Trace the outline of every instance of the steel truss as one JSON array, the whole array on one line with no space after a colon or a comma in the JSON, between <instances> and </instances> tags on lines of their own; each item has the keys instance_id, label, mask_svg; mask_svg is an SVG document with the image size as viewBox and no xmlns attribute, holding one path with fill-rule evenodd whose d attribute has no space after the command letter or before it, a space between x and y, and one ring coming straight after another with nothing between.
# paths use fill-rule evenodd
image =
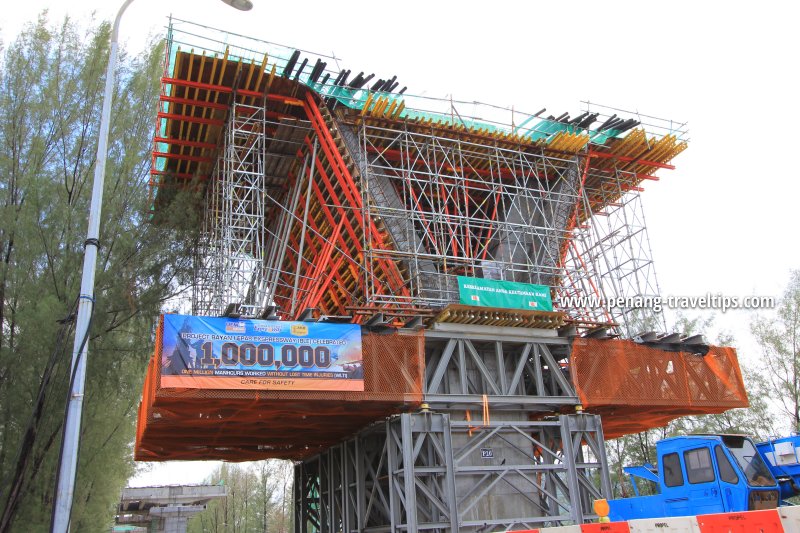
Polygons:
<instances>
[{"instance_id":1,"label":"steel truss","mask_svg":"<svg viewBox=\"0 0 800 533\"><path fill-rule=\"evenodd\" d=\"M296 533L329 532L435 531L440 532L475 531L499 531L581 523L597 518L592 509L593 500L611 494L599 417L594 415L560 415L555 420L535 421L494 421L483 423L455 420L455 415L438 411L397 415L295 466L295 529Z\"/></svg>"},{"instance_id":2,"label":"steel truss","mask_svg":"<svg viewBox=\"0 0 800 533\"><path fill-rule=\"evenodd\" d=\"M426 369L424 386L425 400L433 409L469 408L486 403L490 409L554 412L579 403L577 396L566 375L566 359L568 355L568 340L547 335L555 332L540 330L541 336L535 337L521 333L519 328L507 328L440 323L426 333Z\"/></svg>"},{"instance_id":3,"label":"steel truss","mask_svg":"<svg viewBox=\"0 0 800 533\"><path fill-rule=\"evenodd\" d=\"M417 413L399 415L373 425L323 453L295 465L295 532L372 531L497 531L579 523L593 518L592 501L611 494L600 418L593 415L564 415L542 420L543 415L573 407L579 402L561 367L568 356L568 342L542 330L472 326L438 324L426 333L426 373L424 383L425 409Z\"/></svg>"}]
</instances>

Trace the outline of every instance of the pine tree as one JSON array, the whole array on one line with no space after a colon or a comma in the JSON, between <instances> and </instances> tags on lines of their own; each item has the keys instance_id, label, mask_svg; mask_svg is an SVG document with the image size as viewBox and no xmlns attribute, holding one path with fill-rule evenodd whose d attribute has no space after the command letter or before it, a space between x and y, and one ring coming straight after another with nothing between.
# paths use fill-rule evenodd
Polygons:
<instances>
[{"instance_id":1,"label":"pine tree","mask_svg":"<svg viewBox=\"0 0 800 533\"><path fill-rule=\"evenodd\" d=\"M79 290L105 70L108 58L110 25L104 22L85 29L69 19L54 27L43 13L36 22L27 26L0 58L0 399L0 530L38 531L46 529L50 518L70 366L75 304ZM178 287L186 286L189 270L188 237L172 225L149 223L148 186L152 137L163 51L157 45L138 58L121 57L114 99L92 325L89 337L89 357L78 474L72 518L73 531L97 530L112 522L114 505L133 468L131 449L139 398L155 321L162 305Z\"/></svg>"},{"instance_id":2,"label":"pine tree","mask_svg":"<svg viewBox=\"0 0 800 533\"><path fill-rule=\"evenodd\" d=\"M789 282L773 316L757 316L751 325L752 332L760 345L763 355L762 360L765 370L766 381L769 385L768 396L778 403L787 420L792 431L800 431L800 270L796 270L791 273Z\"/></svg>"}]
</instances>

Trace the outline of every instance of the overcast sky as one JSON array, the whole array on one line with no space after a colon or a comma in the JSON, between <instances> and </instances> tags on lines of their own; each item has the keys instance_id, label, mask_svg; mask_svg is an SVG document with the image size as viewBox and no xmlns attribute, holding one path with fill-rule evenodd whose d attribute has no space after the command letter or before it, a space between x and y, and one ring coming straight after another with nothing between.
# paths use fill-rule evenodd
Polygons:
<instances>
[{"instance_id":1,"label":"overcast sky","mask_svg":"<svg viewBox=\"0 0 800 533\"><path fill-rule=\"evenodd\" d=\"M136 0L122 19L121 38L133 52L141 49L148 35L162 35L168 15L258 38L323 53L335 53L343 68L393 75L413 94L486 102L535 112L544 107L556 116L566 111L577 115L581 99L689 123L690 148L674 160L676 171L661 171L661 182L645 182L643 201L662 295L691 296L709 292L730 295L779 295L792 268L800 268L800 248L796 234L800 173L794 158L800 121L799 98L800 2L569 2L472 2L416 1L380 2L254 1L254 10L241 14L216 0ZM98 18L113 19L118 3L99 0L48 1L28 0L0 13L0 30L6 43L42 9L49 8L53 18L63 17L68 7L70 16L88 20L93 9ZM747 331L750 314L730 311L718 321L755 357ZM200 480L171 472L164 478L171 483Z\"/></svg>"}]
</instances>

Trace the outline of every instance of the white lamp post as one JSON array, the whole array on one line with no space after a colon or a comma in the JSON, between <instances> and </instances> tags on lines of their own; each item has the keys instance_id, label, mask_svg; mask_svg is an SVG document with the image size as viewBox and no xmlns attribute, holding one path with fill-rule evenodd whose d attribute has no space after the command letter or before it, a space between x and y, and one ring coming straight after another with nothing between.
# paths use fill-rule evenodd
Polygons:
<instances>
[{"instance_id":1,"label":"white lamp post","mask_svg":"<svg viewBox=\"0 0 800 533\"><path fill-rule=\"evenodd\" d=\"M64 533L68 532L75 483L88 349L88 328L94 302L94 284L104 183L111 108L118 48L118 37L120 20L125 10L135 0L125 0L117 14L112 28L109 59L107 69L92 193L79 301L71 366L72 379L59 468L57 490L51 530L55 533ZM220 0L239 10L246 11L252 8L251 0Z\"/></svg>"}]
</instances>

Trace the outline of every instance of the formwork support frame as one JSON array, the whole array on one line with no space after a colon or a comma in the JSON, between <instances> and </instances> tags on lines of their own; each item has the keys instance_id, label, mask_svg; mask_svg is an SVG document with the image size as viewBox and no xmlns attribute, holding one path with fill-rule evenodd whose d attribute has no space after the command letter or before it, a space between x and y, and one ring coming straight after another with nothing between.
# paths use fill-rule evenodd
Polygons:
<instances>
[{"instance_id":1,"label":"formwork support frame","mask_svg":"<svg viewBox=\"0 0 800 533\"><path fill-rule=\"evenodd\" d=\"M258 316L265 306L274 302L291 318L307 307L322 307L329 313L345 314L348 307L437 307L459 300L455 276L462 275L536 283L550 286L557 296L555 305L585 327L614 324L628 336L641 330L644 323L663 330L663 318L651 309L606 309L607 297L656 296L658 291L637 188L630 185L637 177L618 169L611 181L605 174L602 192L587 186L596 177L590 169L591 151L571 157L538 148L513 149L464 137L443 137L436 131L361 123L358 127L338 121L308 93L302 105L310 129L291 156L303 170L292 171L277 193L270 189L266 169L273 132L288 116L273 117L264 106L239 104L235 91L224 133L224 145L206 196L205 222L197 252L193 305L195 314L221 315L229 303L239 304L241 316ZM588 200L599 195L608 200L597 214ZM281 214L267 220L268 212ZM301 226L301 232L286 231Z\"/></svg>"}]
</instances>

